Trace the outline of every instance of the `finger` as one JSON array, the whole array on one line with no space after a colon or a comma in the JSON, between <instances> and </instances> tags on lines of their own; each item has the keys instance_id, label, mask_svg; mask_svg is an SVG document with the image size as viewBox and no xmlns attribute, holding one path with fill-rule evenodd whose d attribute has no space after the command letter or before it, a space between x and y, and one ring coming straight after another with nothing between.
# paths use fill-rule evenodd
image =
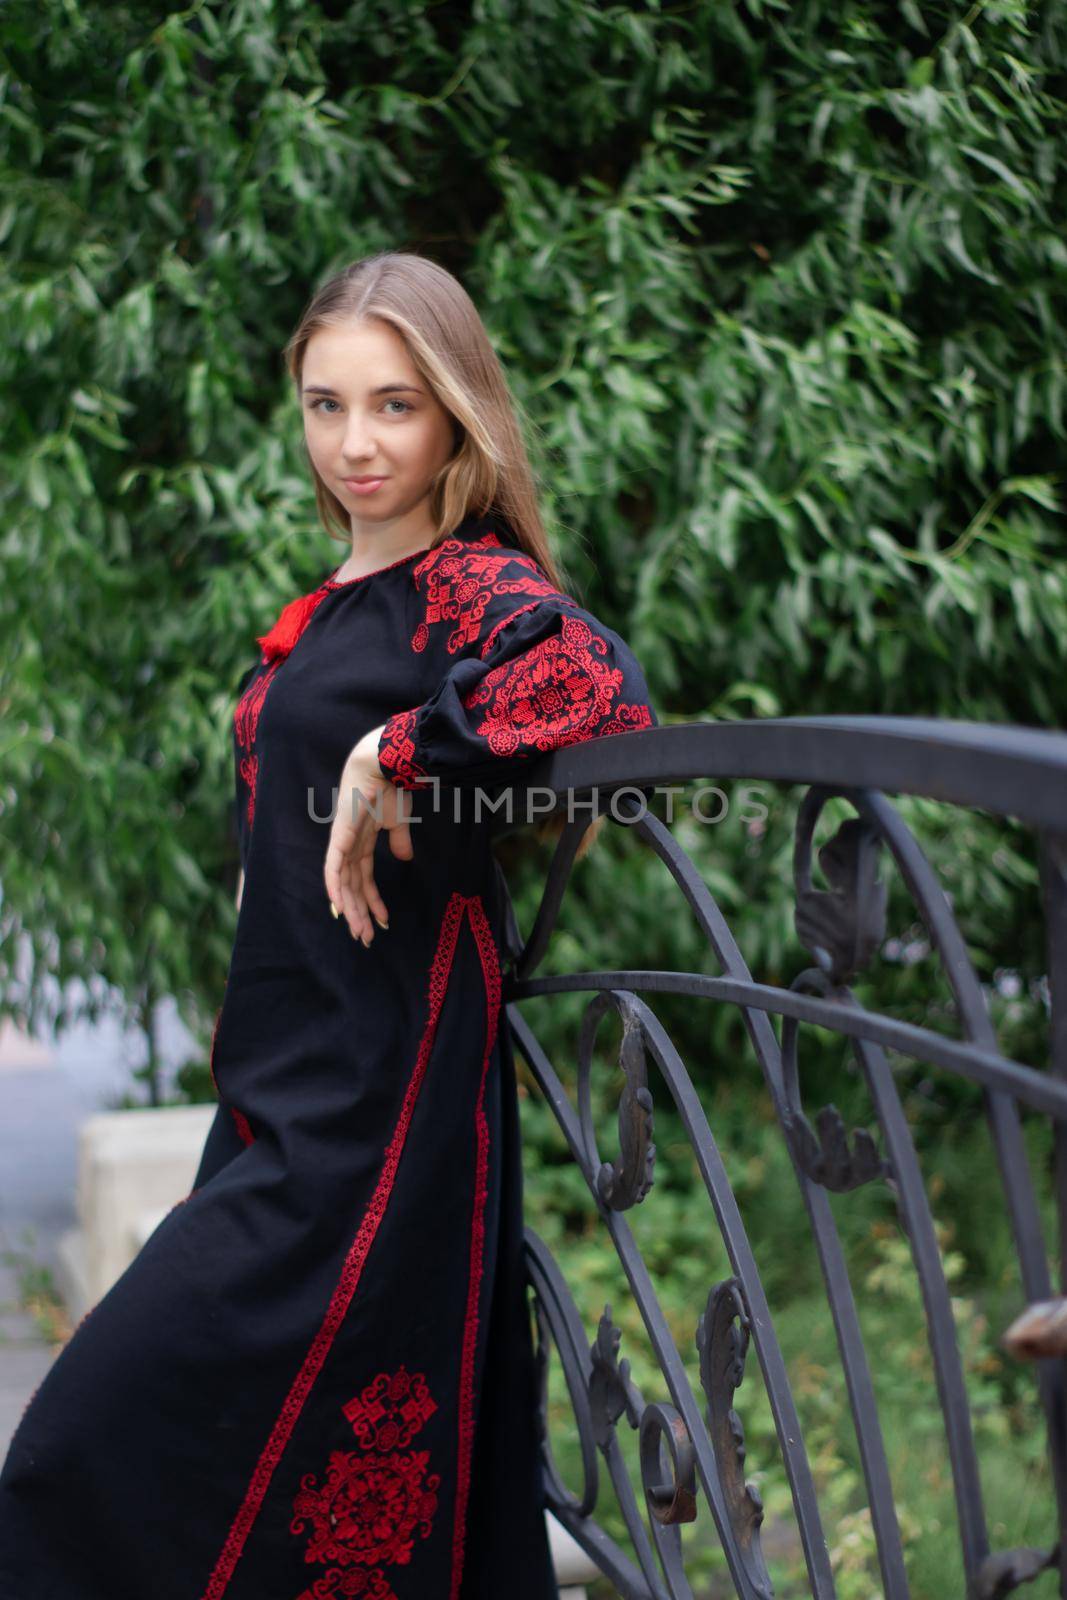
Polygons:
<instances>
[{"instance_id":1,"label":"finger","mask_svg":"<svg viewBox=\"0 0 1067 1600\"><path fill-rule=\"evenodd\" d=\"M384 825L388 829L390 850L397 859L412 859L414 853L410 829L410 819L412 814L407 797L407 792L394 785L389 785L384 810Z\"/></svg>"},{"instance_id":2,"label":"finger","mask_svg":"<svg viewBox=\"0 0 1067 1600\"><path fill-rule=\"evenodd\" d=\"M324 864L324 876L331 905L336 907L338 913L346 917L352 937L360 937L363 925L363 919L351 885L349 867L351 859L351 843L355 836L354 831L337 816L334 822Z\"/></svg>"},{"instance_id":3,"label":"finger","mask_svg":"<svg viewBox=\"0 0 1067 1600\"><path fill-rule=\"evenodd\" d=\"M373 939L375 922L388 928L388 913L374 877L374 857L379 831L377 825L371 825L364 832L350 859L353 885L366 910L370 934Z\"/></svg>"},{"instance_id":4,"label":"finger","mask_svg":"<svg viewBox=\"0 0 1067 1600\"><path fill-rule=\"evenodd\" d=\"M366 945L372 933L368 911L356 858L349 854L342 873L342 884L344 899L345 913L352 935Z\"/></svg>"},{"instance_id":5,"label":"finger","mask_svg":"<svg viewBox=\"0 0 1067 1600\"><path fill-rule=\"evenodd\" d=\"M388 912L377 886L374 876L373 867L374 858L373 850L357 858L357 864L361 873L363 897L378 924L388 929Z\"/></svg>"},{"instance_id":6,"label":"finger","mask_svg":"<svg viewBox=\"0 0 1067 1600\"><path fill-rule=\"evenodd\" d=\"M391 851L398 859L412 860L414 854L409 823L402 821L389 829L389 842Z\"/></svg>"},{"instance_id":7,"label":"finger","mask_svg":"<svg viewBox=\"0 0 1067 1600\"><path fill-rule=\"evenodd\" d=\"M327 848L324 864L324 880L329 901L339 914L343 909L342 871L346 858L338 839L339 832L335 822Z\"/></svg>"},{"instance_id":8,"label":"finger","mask_svg":"<svg viewBox=\"0 0 1067 1600\"><path fill-rule=\"evenodd\" d=\"M338 854L333 859L337 864L342 908L352 936L366 943L373 931L362 887L361 875L354 868L354 863L366 845L367 836L375 833L374 823L364 797L358 786L348 785L339 792L338 809L334 825L337 830Z\"/></svg>"},{"instance_id":9,"label":"finger","mask_svg":"<svg viewBox=\"0 0 1067 1600\"><path fill-rule=\"evenodd\" d=\"M324 869L327 888L331 901L339 911L343 911L342 873L345 862L349 857L358 835L359 824L363 814L357 790L354 797L351 787L342 786L339 790L327 849Z\"/></svg>"}]
</instances>

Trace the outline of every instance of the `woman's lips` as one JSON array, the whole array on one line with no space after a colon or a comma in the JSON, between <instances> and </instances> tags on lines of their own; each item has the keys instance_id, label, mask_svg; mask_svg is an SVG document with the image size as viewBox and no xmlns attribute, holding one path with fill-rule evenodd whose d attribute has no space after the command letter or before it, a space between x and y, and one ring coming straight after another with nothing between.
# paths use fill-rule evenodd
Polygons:
<instances>
[{"instance_id":1,"label":"woman's lips","mask_svg":"<svg viewBox=\"0 0 1067 1600\"><path fill-rule=\"evenodd\" d=\"M383 476L359 479L347 478L341 481L351 492L357 494L368 494L377 489L386 480Z\"/></svg>"}]
</instances>

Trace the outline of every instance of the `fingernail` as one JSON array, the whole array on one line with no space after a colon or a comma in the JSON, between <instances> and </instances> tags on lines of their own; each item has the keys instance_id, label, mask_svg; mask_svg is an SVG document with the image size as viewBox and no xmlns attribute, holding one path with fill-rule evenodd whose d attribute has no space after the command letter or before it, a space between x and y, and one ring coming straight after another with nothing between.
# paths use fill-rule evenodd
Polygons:
<instances>
[{"instance_id":1,"label":"fingernail","mask_svg":"<svg viewBox=\"0 0 1067 1600\"><path fill-rule=\"evenodd\" d=\"M333 917L337 919L339 915L339 912L337 907L331 900L330 905L330 909Z\"/></svg>"},{"instance_id":2,"label":"fingernail","mask_svg":"<svg viewBox=\"0 0 1067 1600\"><path fill-rule=\"evenodd\" d=\"M375 919L379 926L385 930L388 930L389 924L387 920L384 921L375 914Z\"/></svg>"}]
</instances>

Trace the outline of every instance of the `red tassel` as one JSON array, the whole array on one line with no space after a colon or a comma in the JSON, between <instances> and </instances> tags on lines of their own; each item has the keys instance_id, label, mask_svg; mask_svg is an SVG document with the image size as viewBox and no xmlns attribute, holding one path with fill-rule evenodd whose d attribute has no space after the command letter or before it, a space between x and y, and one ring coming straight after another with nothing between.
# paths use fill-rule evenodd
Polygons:
<instances>
[{"instance_id":1,"label":"red tassel","mask_svg":"<svg viewBox=\"0 0 1067 1600\"><path fill-rule=\"evenodd\" d=\"M288 655L301 635L315 609L329 591L321 589L308 594L300 596L285 605L271 629L264 636L257 636L256 642L262 646L264 662Z\"/></svg>"}]
</instances>

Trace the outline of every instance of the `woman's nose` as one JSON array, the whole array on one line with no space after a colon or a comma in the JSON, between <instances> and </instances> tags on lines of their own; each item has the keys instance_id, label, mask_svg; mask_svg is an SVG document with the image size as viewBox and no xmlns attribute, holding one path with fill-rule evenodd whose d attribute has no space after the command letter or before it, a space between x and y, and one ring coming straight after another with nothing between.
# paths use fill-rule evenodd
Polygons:
<instances>
[{"instance_id":1,"label":"woman's nose","mask_svg":"<svg viewBox=\"0 0 1067 1600\"><path fill-rule=\"evenodd\" d=\"M351 418L346 429L343 445L343 454L355 460L362 459L373 453L376 447L370 430L363 419Z\"/></svg>"}]
</instances>

